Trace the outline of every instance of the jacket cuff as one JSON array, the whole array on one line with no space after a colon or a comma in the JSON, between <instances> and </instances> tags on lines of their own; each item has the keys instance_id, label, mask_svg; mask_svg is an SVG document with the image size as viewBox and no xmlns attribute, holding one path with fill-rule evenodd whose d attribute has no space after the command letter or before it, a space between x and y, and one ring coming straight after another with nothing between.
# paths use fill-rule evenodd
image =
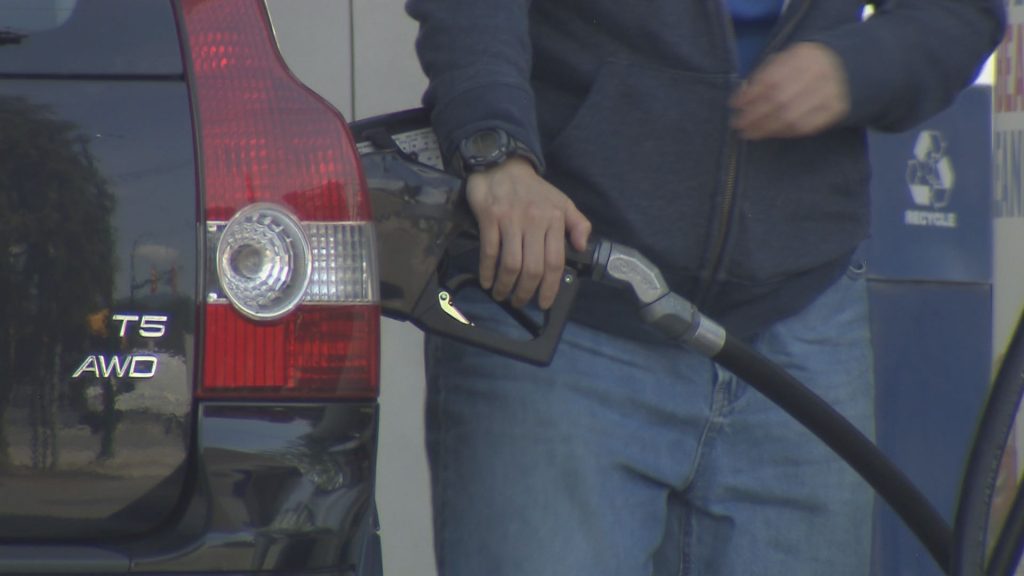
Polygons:
<instances>
[{"instance_id":1,"label":"jacket cuff","mask_svg":"<svg viewBox=\"0 0 1024 576\"><path fill-rule=\"evenodd\" d=\"M862 23L854 23L808 38L832 49L842 61L847 76L851 107L847 124L889 131L906 130L933 116L950 105L964 88L969 86L1002 35L1003 9L1001 0L906 0L886 3L888 9L879 11Z\"/></svg>"},{"instance_id":2,"label":"jacket cuff","mask_svg":"<svg viewBox=\"0 0 1024 576\"><path fill-rule=\"evenodd\" d=\"M846 78L850 104L850 110L843 125L860 127L871 126L881 129L902 130L905 123L903 119L912 116L913 102L892 101L889 96L893 94L914 94L913 87L909 86L905 89L893 89L908 81L901 75L901 66L881 65L879 58L893 58L892 53L900 47L887 47L885 37L873 38L863 30L844 29L823 38L815 38L811 41L825 45L836 54L843 66Z\"/></svg>"},{"instance_id":3,"label":"jacket cuff","mask_svg":"<svg viewBox=\"0 0 1024 576\"><path fill-rule=\"evenodd\" d=\"M536 158L539 171L543 172L544 163L537 126L533 95L529 89L510 84L486 84L462 91L432 110L432 123L446 161L450 162L462 140L483 129L494 128L503 130L516 140L525 145Z\"/></svg>"}]
</instances>

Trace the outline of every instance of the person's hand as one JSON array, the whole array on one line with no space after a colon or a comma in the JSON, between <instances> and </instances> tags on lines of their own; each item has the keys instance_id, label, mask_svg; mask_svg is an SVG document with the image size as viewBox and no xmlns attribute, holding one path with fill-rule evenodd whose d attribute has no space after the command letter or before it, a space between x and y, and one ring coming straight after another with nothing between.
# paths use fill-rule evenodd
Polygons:
<instances>
[{"instance_id":1,"label":"person's hand","mask_svg":"<svg viewBox=\"0 0 1024 576\"><path fill-rule=\"evenodd\" d=\"M796 44L772 56L761 65L732 97L730 105L733 109L732 127L745 139L786 138L809 136L819 133L833 126L846 117L850 109L850 96L844 67L838 56L831 49L820 43L805 42Z\"/></svg>"},{"instance_id":2,"label":"person's hand","mask_svg":"<svg viewBox=\"0 0 1024 576\"><path fill-rule=\"evenodd\" d=\"M536 295L538 304L543 309L549 308L555 299L564 271L566 233L575 249L584 251L591 228L590 222L563 193L539 176L530 162L522 158L514 157L493 168L470 175L467 182L467 198L478 223L480 236L480 263L479 274L481 285L495 300L502 301L511 296L511 305L521 308Z\"/></svg>"}]
</instances>

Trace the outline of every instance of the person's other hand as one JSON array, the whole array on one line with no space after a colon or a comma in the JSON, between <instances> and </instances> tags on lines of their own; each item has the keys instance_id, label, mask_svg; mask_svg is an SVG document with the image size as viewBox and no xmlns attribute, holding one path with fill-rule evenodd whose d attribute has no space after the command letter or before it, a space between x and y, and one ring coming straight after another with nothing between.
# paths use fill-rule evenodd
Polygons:
<instances>
[{"instance_id":1,"label":"person's other hand","mask_svg":"<svg viewBox=\"0 0 1024 576\"><path fill-rule=\"evenodd\" d=\"M555 299L564 271L566 233L575 249L584 250L592 225L568 197L537 174L532 164L526 159L514 157L493 168L471 174L467 182L467 198L478 223L480 236L480 261L479 274L481 286L500 302L511 296L511 305L518 307L525 306L536 294L538 305L543 309L549 308Z\"/></svg>"},{"instance_id":2,"label":"person's other hand","mask_svg":"<svg viewBox=\"0 0 1024 576\"><path fill-rule=\"evenodd\" d=\"M850 109L850 95L844 68L839 58L831 49L820 43L805 42L796 44L770 57L760 66L732 97L730 105L733 109L732 127L745 139L787 138L809 136L819 133L833 126L846 117Z\"/></svg>"}]
</instances>

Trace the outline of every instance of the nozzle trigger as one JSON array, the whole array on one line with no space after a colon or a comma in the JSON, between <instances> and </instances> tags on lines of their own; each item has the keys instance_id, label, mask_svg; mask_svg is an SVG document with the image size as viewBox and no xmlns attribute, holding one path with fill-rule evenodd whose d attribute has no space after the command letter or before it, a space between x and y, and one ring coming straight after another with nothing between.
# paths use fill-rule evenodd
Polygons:
<instances>
[{"instance_id":1,"label":"nozzle trigger","mask_svg":"<svg viewBox=\"0 0 1024 576\"><path fill-rule=\"evenodd\" d=\"M438 294L438 301L442 311L462 324L470 326L474 326L474 324L460 311L456 308L452 300L451 294L446 290L441 290Z\"/></svg>"},{"instance_id":2,"label":"nozzle trigger","mask_svg":"<svg viewBox=\"0 0 1024 576\"><path fill-rule=\"evenodd\" d=\"M409 320L425 331L455 339L467 344L538 365L548 365L554 354L566 323L579 286L577 274L572 268L566 268L564 277L552 307L543 313L543 322L539 323L505 303L494 302L501 307L533 337L526 340L511 338L493 330L475 325L454 304L453 300L461 288L480 285L476 276L464 274L441 283L435 274L428 291L424 293Z\"/></svg>"}]
</instances>

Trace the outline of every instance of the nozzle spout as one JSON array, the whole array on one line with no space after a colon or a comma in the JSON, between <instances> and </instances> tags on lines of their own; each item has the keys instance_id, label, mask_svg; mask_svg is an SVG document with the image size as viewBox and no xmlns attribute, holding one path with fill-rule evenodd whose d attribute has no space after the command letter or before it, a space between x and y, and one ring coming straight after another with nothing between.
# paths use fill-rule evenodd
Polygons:
<instances>
[{"instance_id":1,"label":"nozzle spout","mask_svg":"<svg viewBox=\"0 0 1024 576\"><path fill-rule=\"evenodd\" d=\"M658 300L670 292L668 285L659 269L636 249L614 243L607 240L598 240L594 245L593 268L590 276L593 280L614 285L624 285L631 288L641 306L650 304Z\"/></svg>"}]
</instances>

